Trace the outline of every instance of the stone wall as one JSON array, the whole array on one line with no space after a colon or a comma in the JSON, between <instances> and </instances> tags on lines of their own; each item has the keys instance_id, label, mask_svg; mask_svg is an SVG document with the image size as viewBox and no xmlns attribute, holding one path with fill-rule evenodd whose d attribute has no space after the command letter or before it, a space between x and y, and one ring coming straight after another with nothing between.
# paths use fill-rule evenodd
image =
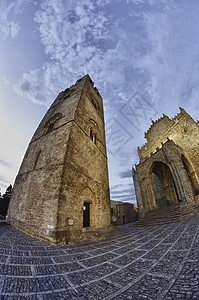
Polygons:
<instances>
[{"instance_id":1,"label":"stone wall","mask_svg":"<svg viewBox=\"0 0 199 300\"><path fill-rule=\"evenodd\" d=\"M162 206L164 202L168 204L176 203L179 201L188 201L194 202L199 193L199 139L199 133L198 122L195 122L184 109L180 108L180 113L170 120L165 114L164 116L152 124L145 136L147 139L147 143L142 147L137 149L140 159L140 163L136 166L136 170L133 171L134 182L138 204L140 214L144 215L146 213L157 208L159 205ZM153 174L154 172L162 183L162 187ZM161 169L162 167L164 170L164 175ZM157 205L160 199L161 204ZM166 196L166 201L164 201L164 196Z\"/></svg>"},{"instance_id":2,"label":"stone wall","mask_svg":"<svg viewBox=\"0 0 199 300\"><path fill-rule=\"evenodd\" d=\"M106 149L103 109L103 104L102 99L97 89L93 87L93 83L88 75L77 81L77 83L59 94L39 125L30 143L17 176L14 187L8 214L8 219L13 226L37 238L48 241L52 244L58 244L81 239L85 231L104 230L109 230L110 222L110 201ZM83 228L84 208L84 202L89 203L89 214L90 222L89 227Z\"/></svg>"},{"instance_id":3,"label":"stone wall","mask_svg":"<svg viewBox=\"0 0 199 300\"><path fill-rule=\"evenodd\" d=\"M188 155L188 159L193 166L197 177L197 181L199 181L199 162L198 158L199 152L199 127L198 123L193 120L190 116L184 109L180 108L180 113L176 116L170 120L165 114L161 119L154 123L146 134L147 138L147 142L142 148L138 150L140 161L142 161L150 157L151 153L155 153L157 148L161 148L161 145L167 141L167 138L174 141L176 145L180 146L186 153ZM167 126L165 126L165 119L166 121Z\"/></svg>"},{"instance_id":4,"label":"stone wall","mask_svg":"<svg viewBox=\"0 0 199 300\"><path fill-rule=\"evenodd\" d=\"M160 179L157 175L152 172L151 176L152 182L152 184L156 201L156 204L157 208L160 208L165 206L167 202L166 194L164 186Z\"/></svg>"}]
</instances>

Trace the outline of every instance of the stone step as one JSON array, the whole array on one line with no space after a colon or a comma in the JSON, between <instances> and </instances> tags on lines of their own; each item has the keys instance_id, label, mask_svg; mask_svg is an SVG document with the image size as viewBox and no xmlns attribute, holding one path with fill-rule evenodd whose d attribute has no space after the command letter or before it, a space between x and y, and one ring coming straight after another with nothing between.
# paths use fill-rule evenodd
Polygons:
<instances>
[{"instance_id":1,"label":"stone step","mask_svg":"<svg viewBox=\"0 0 199 300\"><path fill-rule=\"evenodd\" d=\"M132 226L142 227L149 226L164 225L168 224L175 223L187 220L196 216L199 215L199 205L195 204L187 203L179 203L177 204L168 206L161 209L160 208L148 213L143 219L141 219L133 225Z\"/></svg>"},{"instance_id":2,"label":"stone step","mask_svg":"<svg viewBox=\"0 0 199 300\"><path fill-rule=\"evenodd\" d=\"M167 215L168 213L172 214L175 214L180 212L181 213L185 212L186 214L187 210L189 212L194 210L198 210L199 209L199 205L192 205L179 204L177 205L173 205L172 207L172 205L162 209L159 208L153 211L148 213L146 216L151 216L149 215L154 214L158 213L156 214Z\"/></svg>"},{"instance_id":3,"label":"stone step","mask_svg":"<svg viewBox=\"0 0 199 300\"><path fill-rule=\"evenodd\" d=\"M199 208L198 210L194 210L187 212L189 211L177 212L171 214L167 213L169 214L164 214L164 215L159 213L153 214L155 215L151 214L149 217L148 214L145 218L145 220L151 220L152 217L154 221L155 220L162 219L167 219L167 218L171 219L174 218L178 218L179 216L183 217L184 215L186 218L187 214L192 214L197 215L199 212Z\"/></svg>"},{"instance_id":4,"label":"stone step","mask_svg":"<svg viewBox=\"0 0 199 300\"><path fill-rule=\"evenodd\" d=\"M92 231L88 231L90 232L86 232L82 233L81 239L92 240L102 240L109 237L110 236L110 232L93 231Z\"/></svg>"},{"instance_id":5,"label":"stone step","mask_svg":"<svg viewBox=\"0 0 199 300\"><path fill-rule=\"evenodd\" d=\"M87 230L81 233L81 239L92 240L102 240L107 238L111 235L110 234L115 228L114 226L110 226L104 229L94 230Z\"/></svg>"}]
</instances>

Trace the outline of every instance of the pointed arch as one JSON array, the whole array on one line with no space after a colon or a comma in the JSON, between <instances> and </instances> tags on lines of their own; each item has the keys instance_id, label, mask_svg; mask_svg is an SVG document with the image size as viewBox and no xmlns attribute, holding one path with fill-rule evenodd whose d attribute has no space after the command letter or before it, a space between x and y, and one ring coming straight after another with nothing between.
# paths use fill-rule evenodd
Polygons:
<instances>
[{"instance_id":1,"label":"pointed arch","mask_svg":"<svg viewBox=\"0 0 199 300\"><path fill-rule=\"evenodd\" d=\"M173 203L178 203L179 199L174 178L169 166L164 162L160 161L154 161L151 167L151 180L154 194L156 202L156 205L158 208L169 205Z\"/></svg>"},{"instance_id":2,"label":"pointed arch","mask_svg":"<svg viewBox=\"0 0 199 300\"><path fill-rule=\"evenodd\" d=\"M90 138L93 142L95 144L97 144L100 139L100 142L102 137L101 132L97 123L94 119L90 118L87 124L88 124L88 130L89 130L88 134Z\"/></svg>"}]
</instances>

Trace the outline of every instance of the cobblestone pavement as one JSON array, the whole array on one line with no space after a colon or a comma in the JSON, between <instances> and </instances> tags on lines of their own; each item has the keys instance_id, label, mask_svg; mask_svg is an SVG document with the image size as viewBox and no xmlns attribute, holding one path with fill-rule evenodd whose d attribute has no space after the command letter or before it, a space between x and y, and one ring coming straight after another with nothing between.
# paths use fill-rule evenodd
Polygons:
<instances>
[{"instance_id":1,"label":"cobblestone pavement","mask_svg":"<svg viewBox=\"0 0 199 300\"><path fill-rule=\"evenodd\" d=\"M79 299L157 299L199 299L199 215L197 217L178 223L144 227L137 227L131 224L118 227L112 233L110 237L105 240L96 242L85 241L70 245L55 247L41 243L15 230L8 225L0 224L0 300L23 299L38 300Z\"/></svg>"}]
</instances>

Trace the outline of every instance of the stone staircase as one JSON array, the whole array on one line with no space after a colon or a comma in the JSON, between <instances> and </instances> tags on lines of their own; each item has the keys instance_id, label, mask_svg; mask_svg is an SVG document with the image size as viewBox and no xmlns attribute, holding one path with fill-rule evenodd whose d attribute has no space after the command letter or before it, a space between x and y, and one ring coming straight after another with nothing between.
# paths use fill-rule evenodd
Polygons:
<instances>
[{"instance_id":1,"label":"stone staircase","mask_svg":"<svg viewBox=\"0 0 199 300\"><path fill-rule=\"evenodd\" d=\"M162 225L174 223L184 221L197 216L198 214L199 216L199 204L194 203L194 204L186 202L180 202L182 203L175 204L161 208L159 208L153 211L146 214L143 218L136 222L133 226L141 227L150 226Z\"/></svg>"},{"instance_id":2,"label":"stone staircase","mask_svg":"<svg viewBox=\"0 0 199 300\"><path fill-rule=\"evenodd\" d=\"M81 233L81 239L84 240L84 239L87 240L94 240L92 241L98 240L102 240L109 237L111 233L112 230L114 230L114 228L115 227L111 226L104 229L94 230L85 230L85 231Z\"/></svg>"},{"instance_id":3,"label":"stone staircase","mask_svg":"<svg viewBox=\"0 0 199 300\"><path fill-rule=\"evenodd\" d=\"M5 220L7 218L4 216L0 215L0 220Z\"/></svg>"},{"instance_id":4,"label":"stone staircase","mask_svg":"<svg viewBox=\"0 0 199 300\"><path fill-rule=\"evenodd\" d=\"M0 216L0 225L3 225L7 224L6 217L1 215Z\"/></svg>"}]
</instances>

